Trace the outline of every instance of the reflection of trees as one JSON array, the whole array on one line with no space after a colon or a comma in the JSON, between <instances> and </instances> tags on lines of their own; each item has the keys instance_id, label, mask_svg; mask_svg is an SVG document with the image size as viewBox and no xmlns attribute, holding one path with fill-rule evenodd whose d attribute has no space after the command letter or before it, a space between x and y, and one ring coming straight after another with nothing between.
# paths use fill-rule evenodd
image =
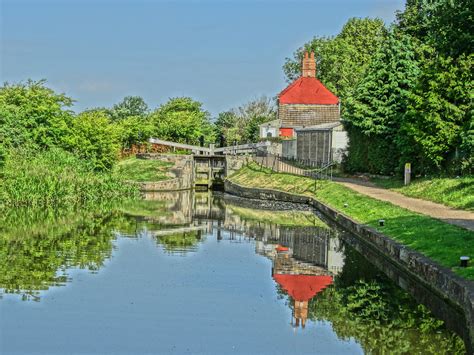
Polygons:
<instances>
[{"instance_id":1,"label":"reflection of trees","mask_svg":"<svg viewBox=\"0 0 474 355\"><path fill-rule=\"evenodd\" d=\"M308 319L329 321L338 337L346 340L353 338L369 353L419 353L446 354L465 353L464 344L460 337L446 331L442 327L443 322L432 317L426 307L419 305L408 299L406 293L397 288L388 286L382 282L374 281L369 282L359 281L355 285L345 288L334 286L329 287L309 302Z\"/></svg>"},{"instance_id":2,"label":"reflection of trees","mask_svg":"<svg viewBox=\"0 0 474 355\"><path fill-rule=\"evenodd\" d=\"M177 227L173 218L167 219L171 214L168 201L127 201L115 206L94 206L79 211L67 210L12 209L0 211L0 288L6 293L22 294L23 299L38 299L39 291L46 290L52 286L64 285L68 280L67 269L78 268L95 271L100 269L112 252L114 236L118 234L128 237L136 237L143 232ZM196 232L160 237L160 243L169 251L195 247L200 238L200 232Z\"/></svg>"},{"instance_id":3,"label":"reflection of trees","mask_svg":"<svg viewBox=\"0 0 474 355\"><path fill-rule=\"evenodd\" d=\"M308 318L314 320L329 321L339 338L344 339L354 338L363 348L367 353L464 353L464 343L458 336L444 329L443 322L434 318L426 307L418 304L404 291L375 269L352 248L346 247L345 264L341 273L336 276L334 285L329 287L319 294L309 302Z\"/></svg>"},{"instance_id":4,"label":"reflection of trees","mask_svg":"<svg viewBox=\"0 0 474 355\"><path fill-rule=\"evenodd\" d=\"M39 290L47 290L50 286L63 285L67 280L66 269L75 267L93 270L98 270L111 253L113 236L110 230L110 214L70 211L58 214L59 211L15 209L1 214L0 247L0 286L5 292L22 294L24 299L36 298Z\"/></svg>"},{"instance_id":5,"label":"reflection of trees","mask_svg":"<svg viewBox=\"0 0 474 355\"><path fill-rule=\"evenodd\" d=\"M166 235L157 237L158 243L162 245L165 250L171 253L177 253L175 252L184 253L188 251L195 250L198 244L201 240L201 231L193 231L184 233L170 234Z\"/></svg>"}]
</instances>

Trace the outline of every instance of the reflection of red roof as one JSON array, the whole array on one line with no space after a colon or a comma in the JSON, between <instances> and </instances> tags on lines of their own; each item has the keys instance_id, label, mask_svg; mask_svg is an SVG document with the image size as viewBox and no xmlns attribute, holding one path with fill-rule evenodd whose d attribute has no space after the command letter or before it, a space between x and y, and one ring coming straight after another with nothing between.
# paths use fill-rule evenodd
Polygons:
<instances>
[{"instance_id":1,"label":"reflection of red roof","mask_svg":"<svg viewBox=\"0 0 474 355\"><path fill-rule=\"evenodd\" d=\"M317 79L313 77L301 77L291 84L279 94L279 104L309 104L334 105L339 103L338 97L333 94Z\"/></svg>"},{"instance_id":2,"label":"reflection of red roof","mask_svg":"<svg viewBox=\"0 0 474 355\"><path fill-rule=\"evenodd\" d=\"M276 249L278 253L279 252L284 252L289 250L289 248L281 245L277 245Z\"/></svg>"},{"instance_id":3,"label":"reflection of red roof","mask_svg":"<svg viewBox=\"0 0 474 355\"><path fill-rule=\"evenodd\" d=\"M307 301L314 297L318 293L334 282L332 276L322 275L303 275L281 274L274 274L273 277L276 282L296 301Z\"/></svg>"}]
</instances>

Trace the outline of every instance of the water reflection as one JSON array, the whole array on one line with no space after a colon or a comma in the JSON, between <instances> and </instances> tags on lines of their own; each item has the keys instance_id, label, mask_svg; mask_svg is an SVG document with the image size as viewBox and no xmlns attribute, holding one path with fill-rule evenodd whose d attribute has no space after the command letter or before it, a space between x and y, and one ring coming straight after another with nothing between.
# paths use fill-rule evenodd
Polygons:
<instances>
[{"instance_id":1,"label":"water reflection","mask_svg":"<svg viewBox=\"0 0 474 355\"><path fill-rule=\"evenodd\" d=\"M41 295L51 287L63 286L72 280L70 274L73 269L85 269L97 273L113 256L119 239L139 240L148 237L163 251L163 255L171 260L196 254L213 239L223 246L238 242L253 246L258 257L272 262L268 278L274 281L274 293L265 295L269 303L275 293L284 300L291 311L287 326L306 331L322 322L327 322L341 341L356 341L365 352L374 353L440 352L449 353L463 352L463 342L443 327L443 322L434 318L428 310L419 304L384 274L393 275L379 262L374 268L374 257L369 261L358 252L356 242L336 228L330 227L311 211L296 205L278 204L279 210L270 210L271 204L234 198L210 193L192 193L188 191L179 193L158 193L147 195L146 199L87 211L48 211L10 210L0 216L0 294L19 294L25 300L41 301ZM215 254L206 257L216 258Z\"/></svg>"}]
</instances>

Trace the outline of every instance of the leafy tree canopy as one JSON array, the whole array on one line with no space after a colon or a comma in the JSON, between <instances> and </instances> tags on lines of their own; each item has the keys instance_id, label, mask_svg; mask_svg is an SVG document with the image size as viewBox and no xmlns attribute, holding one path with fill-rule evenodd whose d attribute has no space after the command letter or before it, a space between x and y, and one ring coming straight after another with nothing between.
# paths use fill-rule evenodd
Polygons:
<instances>
[{"instance_id":1,"label":"leafy tree canopy","mask_svg":"<svg viewBox=\"0 0 474 355\"><path fill-rule=\"evenodd\" d=\"M73 115L69 108L73 105L73 100L65 95L56 93L51 89L45 86L45 80L35 81L29 80L25 83L13 84L5 83L0 89L0 136L3 142L3 148L10 147L16 147L26 143L31 143L43 148L55 145L61 144L63 137L68 134L69 126Z\"/></svg>"},{"instance_id":2,"label":"leafy tree canopy","mask_svg":"<svg viewBox=\"0 0 474 355\"><path fill-rule=\"evenodd\" d=\"M118 121L132 117L144 117L148 112L148 106L144 100L144 99L138 96L127 96L119 103L114 105L110 112L111 117L113 121Z\"/></svg>"},{"instance_id":3,"label":"leafy tree canopy","mask_svg":"<svg viewBox=\"0 0 474 355\"><path fill-rule=\"evenodd\" d=\"M151 114L151 118L154 128L154 134L159 138L172 141L191 144L199 144L200 137L204 136L206 142L214 142L213 130L210 121L208 112L201 109L203 104L188 97L171 98L169 101L161 106Z\"/></svg>"},{"instance_id":4,"label":"leafy tree canopy","mask_svg":"<svg viewBox=\"0 0 474 355\"><path fill-rule=\"evenodd\" d=\"M457 57L463 54L469 55L474 47L474 18L472 15L474 12L474 2L470 0L407 0L405 10L397 14L397 25L401 30L417 39L421 42L429 45L433 47L442 54L448 56Z\"/></svg>"}]
</instances>

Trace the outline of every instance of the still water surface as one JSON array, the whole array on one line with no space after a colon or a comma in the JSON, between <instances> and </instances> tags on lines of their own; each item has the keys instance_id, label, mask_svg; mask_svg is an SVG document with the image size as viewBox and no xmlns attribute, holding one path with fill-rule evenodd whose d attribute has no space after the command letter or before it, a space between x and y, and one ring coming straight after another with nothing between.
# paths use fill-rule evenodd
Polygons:
<instances>
[{"instance_id":1,"label":"still water surface","mask_svg":"<svg viewBox=\"0 0 474 355\"><path fill-rule=\"evenodd\" d=\"M57 354L226 353L265 354L293 353L344 354L380 353L463 353L464 345L460 338L448 330L424 307L418 304L348 243L341 232L327 225L311 211L296 211L294 205L278 205L279 210L268 210L266 204L206 193L182 192L147 196L154 200L134 202L103 210L79 211L11 211L2 217L0 235L0 354Z\"/></svg>"}]
</instances>

